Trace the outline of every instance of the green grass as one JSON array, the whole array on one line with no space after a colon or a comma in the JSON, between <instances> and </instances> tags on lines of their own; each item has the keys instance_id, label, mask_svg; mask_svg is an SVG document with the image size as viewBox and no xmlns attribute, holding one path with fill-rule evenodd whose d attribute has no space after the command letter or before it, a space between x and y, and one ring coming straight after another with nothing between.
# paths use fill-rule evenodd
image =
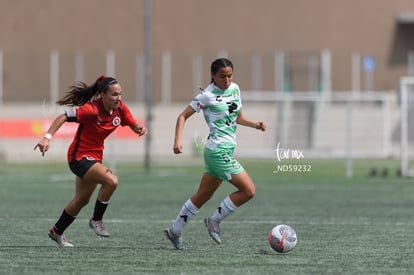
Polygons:
<instances>
[{"instance_id":1,"label":"green grass","mask_svg":"<svg viewBox=\"0 0 414 275\"><path fill-rule=\"evenodd\" d=\"M185 229L183 236L188 249L184 251L176 251L163 235L163 229L170 225L184 202L196 190L203 169L198 161L193 165L155 165L150 173L145 173L140 163L118 164L116 171L120 179L120 185L114 195L105 217L111 237L103 239L96 236L88 227L87 221L91 214L95 198L81 212L66 234L76 248L70 249L59 249L47 236L47 231L55 222L68 200L72 198L74 190L74 178L65 164L2 164L0 168L0 274L414 274L413 244L414 228L414 183L409 179L402 179L395 176L397 164L392 161L360 161L355 163L354 178L345 178L345 161L308 161L312 171L304 173L274 173L277 163L273 161L251 161L241 161L257 185L257 196L222 223L222 245L217 245L211 240L202 221L215 209L223 198L235 188L225 182L211 200L200 210L199 214ZM267 242L267 235L271 228L280 223L287 223L297 230L298 246L290 253L280 254L271 250ZM390 168L390 175L386 178L368 178L371 167Z\"/></svg>"}]
</instances>

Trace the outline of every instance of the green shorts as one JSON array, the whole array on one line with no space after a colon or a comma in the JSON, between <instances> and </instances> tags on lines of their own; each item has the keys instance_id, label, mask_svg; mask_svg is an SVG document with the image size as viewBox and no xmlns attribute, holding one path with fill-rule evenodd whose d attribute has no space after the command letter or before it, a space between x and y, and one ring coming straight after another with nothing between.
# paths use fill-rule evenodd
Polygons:
<instances>
[{"instance_id":1,"label":"green shorts","mask_svg":"<svg viewBox=\"0 0 414 275\"><path fill-rule=\"evenodd\" d=\"M205 148L204 151L205 169L204 167L205 172L214 177L221 179L225 181L230 181L232 178L231 174L238 174L245 170L240 163L233 157L234 152L234 148L217 148L214 150L212 150Z\"/></svg>"}]
</instances>

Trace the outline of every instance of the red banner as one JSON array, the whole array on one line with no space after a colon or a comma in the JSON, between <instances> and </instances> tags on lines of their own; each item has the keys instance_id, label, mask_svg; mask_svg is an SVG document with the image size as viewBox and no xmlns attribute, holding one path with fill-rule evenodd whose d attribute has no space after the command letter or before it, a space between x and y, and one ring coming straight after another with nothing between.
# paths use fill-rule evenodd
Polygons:
<instances>
[{"instance_id":1,"label":"red banner","mask_svg":"<svg viewBox=\"0 0 414 275\"><path fill-rule=\"evenodd\" d=\"M40 119L0 119L0 138L31 138L40 137L44 135L51 124L54 120ZM66 123L55 133L54 138L72 138L77 130L78 124L76 123ZM128 127L119 127L115 130L115 134L117 138L132 138L136 139L138 136Z\"/></svg>"}]
</instances>

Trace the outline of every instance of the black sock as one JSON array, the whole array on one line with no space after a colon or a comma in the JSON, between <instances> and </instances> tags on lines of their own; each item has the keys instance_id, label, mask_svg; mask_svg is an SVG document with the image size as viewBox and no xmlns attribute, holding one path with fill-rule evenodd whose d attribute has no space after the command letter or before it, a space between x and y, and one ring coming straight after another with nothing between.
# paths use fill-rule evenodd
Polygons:
<instances>
[{"instance_id":1,"label":"black sock","mask_svg":"<svg viewBox=\"0 0 414 275\"><path fill-rule=\"evenodd\" d=\"M64 209L59 219L55 225L54 228L56 233L60 235L66 230L66 228L70 226L70 224L74 221L76 217L69 215Z\"/></svg>"},{"instance_id":2,"label":"black sock","mask_svg":"<svg viewBox=\"0 0 414 275\"><path fill-rule=\"evenodd\" d=\"M102 220L104 214L108 205L108 203L103 203L98 200L96 200L93 216L92 220Z\"/></svg>"}]
</instances>

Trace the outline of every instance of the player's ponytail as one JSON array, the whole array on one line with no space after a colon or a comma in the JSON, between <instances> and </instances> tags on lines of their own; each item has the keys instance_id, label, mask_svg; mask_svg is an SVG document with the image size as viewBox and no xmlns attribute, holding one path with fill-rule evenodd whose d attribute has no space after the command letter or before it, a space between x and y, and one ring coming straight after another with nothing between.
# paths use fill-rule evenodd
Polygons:
<instances>
[{"instance_id":1,"label":"player's ponytail","mask_svg":"<svg viewBox=\"0 0 414 275\"><path fill-rule=\"evenodd\" d=\"M77 106L81 106L86 103L93 100L98 97L101 92L106 92L106 91L110 85L118 83L116 79L103 75L102 74L92 85L88 85L83 82L79 82L69 87L69 90L65 96L61 99L55 102L60 105Z\"/></svg>"}]
</instances>

